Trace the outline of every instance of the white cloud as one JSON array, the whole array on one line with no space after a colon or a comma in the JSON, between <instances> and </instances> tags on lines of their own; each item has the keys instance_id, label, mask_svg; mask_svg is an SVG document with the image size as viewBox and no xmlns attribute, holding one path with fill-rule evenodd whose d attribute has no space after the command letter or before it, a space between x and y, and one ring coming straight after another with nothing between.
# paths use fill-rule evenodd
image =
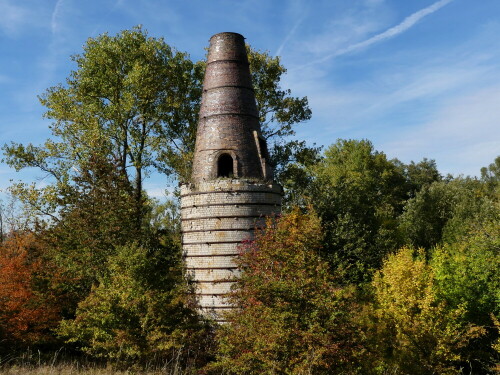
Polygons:
<instances>
[{"instance_id":1,"label":"white cloud","mask_svg":"<svg viewBox=\"0 0 500 375\"><path fill-rule=\"evenodd\" d=\"M404 160L416 160L426 156L437 160L438 164L443 171L456 174L462 173L476 176L479 172L478 166L485 166L492 162L494 158L500 154L500 127L497 122L500 117L500 107L497 102L500 95L500 86L495 86L464 95L448 101L429 121L418 125L407 131L399 132L383 147Z\"/></svg>"},{"instance_id":2,"label":"white cloud","mask_svg":"<svg viewBox=\"0 0 500 375\"><path fill-rule=\"evenodd\" d=\"M278 48L274 55L276 56L280 56L285 46L293 35L294 35L296 31L306 16L304 15L298 19L295 23L282 42Z\"/></svg>"},{"instance_id":3,"label":"white cloud","mask_svg":"<svg viewBox=\"0 0 500 375\"><path fill-rule=\"evenodd\" d=\"M60 32L60 26L59 19L61 14L61 10L63 6L64 0L58 0L54 7L54 9L51 16L51 30L53 34L56 34L59 30Z\"/></svg>"},{"instance_id":4,"label":"white cloud","mask_svg":"<svg viewBox=\"0 0 500 375\"><path fill-rule=\"evenodd\" d=\"M401 23L371 37L363 41L346 46L348 47L341 48L319 59L313 61L305 65L318 64L339 56L367 48L372 45L377 43L394 37L408 30L425 17L437 11L446 5L452 2L454 0L441 0L412 14L404 19Z\"/></svg>"},{"instance_id":5,"label":"white cloud","mask_svg":"<svg viewBox=\"0 0 500 375\"><path fill-rule=\"evenodd\" d=\"M29 16L29 12L24 8L19 6L12 3L8 0L0 0L0 29L9 35L16 34L28 21Z\"/></svg>"},{"instance_id":6,"label":"white cloud","mask_svg":"<svg viewBox=\"0 0 500 375\"><path fill-rule=\"evenodd\" d=\"M11 0L0 0L0 35L4 34L9 37L16 38L22 35L27 35L34 32L33 29L38 29L41 31L47 27L47 18L50 14L47 9L45 2L34 0L25 0L21 1Z\"/></svg>"}]
</instances>

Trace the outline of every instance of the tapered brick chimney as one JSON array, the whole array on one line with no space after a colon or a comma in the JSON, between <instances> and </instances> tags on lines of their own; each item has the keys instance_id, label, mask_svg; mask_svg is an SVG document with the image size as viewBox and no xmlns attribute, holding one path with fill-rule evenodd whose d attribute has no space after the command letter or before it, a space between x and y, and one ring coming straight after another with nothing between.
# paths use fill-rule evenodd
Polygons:
<instances>
[{"instance_id":1,"label":"tapered brick chimney","mask_svg":"<svg viewBox=\"0 0 500 375\"><path fill-rule=\"evenodd\" d=\"M238 248L242 241L252 239L255 227L264 225L265 217L280 212L282 188L274 182L265 139L261 135L259 120L251 79L248 60L243 35L227 32L214 35L210 41L199 120L191 181L181 186L181 206L183 246L187 269L197 286L198 302L203 313L212 315L217 320L223 321L223 311L232 308L224 299L238 275L234 260L238 255Z\"/></svg>"}]
</instances>

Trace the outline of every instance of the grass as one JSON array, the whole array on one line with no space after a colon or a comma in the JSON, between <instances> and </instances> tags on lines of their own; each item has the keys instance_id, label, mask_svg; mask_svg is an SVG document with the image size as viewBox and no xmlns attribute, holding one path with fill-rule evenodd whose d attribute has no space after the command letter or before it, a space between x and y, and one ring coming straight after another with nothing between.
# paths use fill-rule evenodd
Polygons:
<instances>
[{"instance_id":1,"label":"grass","mask_svg":"<svg viewBox=\"0 0 500 375\"><path fill-rule=\"evenodd\" d=\"M164 361L162 364L157 361L153 361L140 366L128 363L125 370L124 362L108 363L100 363L86 357L76 358L66 357L58 350L50 356L43 355L40 351L33 352L29 350L17 356L9 355L0 357L0 375L186 375L195 373L195 370L183 369L178 360Z\"/></svg>"},{"instance_id":2,"label":"grass","mask_svg":"<svg viewBox=\"0 0 500 375\"><path fill-rule=\"evenodd\" d=\"M54 366L44 365L37 367L28 367L15 365L11 367L0 369L0 374L5 375L135 375L141 374L148 375L173 374L173 372L158 370L115 370L107 368L103 368L83 366L72 364L59 364Z\"/></svg>"}]
</instances>

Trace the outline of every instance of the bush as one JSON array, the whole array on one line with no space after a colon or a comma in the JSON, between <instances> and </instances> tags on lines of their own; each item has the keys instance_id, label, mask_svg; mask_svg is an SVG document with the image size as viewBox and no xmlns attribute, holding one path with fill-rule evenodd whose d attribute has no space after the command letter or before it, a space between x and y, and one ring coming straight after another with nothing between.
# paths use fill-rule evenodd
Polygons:
<instances>
[{"instance_id":1,"label":"bush","mask_svg":"<svg viewBox=\"0 0 500 375\"><path fill-rule=\"evenodd\" d=\"M355 346L355 333L348 319L350 304L348 291L336 287L328 271L328 266L317 254L322 238L322 231L319 219L314 213L302 214L296 210L274 221L268 220L267 229L257 233L255 241L242 246L239 264L242 274L229 298L235 309L226 315L227 323L220 328L217 335L219 350L216 363L210 368L232 374L331 374L340 373L353 365L352 357Z\"/></svg>"},{"instance_id":2,"label":"bush","mask_svg":"<svg viewBox=\"0 0 500 375\"><path fill-rule=\"evenodd\" d=\"M109 257L107 275L100 278L99 284L94 286L89 296L79 304L75 320L64 320L58 332L70 342L77 342L85 352L100 357L140 361L152 356L167 358L173 353L177 356L186 356L188 351L195 351L199 354L205 339L208 328L201 322L189 303L187 290L179 263L180 259L179 252L172 251L168 246L150 249L136 245L129 245L118 248L116 255Z\"/></svg>"},{"instance_id":3,"label":"bush","mask_svg":"<svg viewBox=\"0 0 500 375\"><path fill-rule=\"evenodd\" d=\"M381 271L377 272L373 281L374 303L370 308L372 316L370 337L372 341L371 349L375 356L373 360L375 369L374 373L417 374L459 374L458 364L465 359L462 354L462 349L466 347L470 341L484 334L484 329L469 323L464 319L467 311L465 305L461 304L455 307L449 306L438 297L435 275L431 266L427 264L423 251L418 252L415 257L415 251L409 248L403 248L398 253L388 257Z\"/></svg>"}]
</instances>

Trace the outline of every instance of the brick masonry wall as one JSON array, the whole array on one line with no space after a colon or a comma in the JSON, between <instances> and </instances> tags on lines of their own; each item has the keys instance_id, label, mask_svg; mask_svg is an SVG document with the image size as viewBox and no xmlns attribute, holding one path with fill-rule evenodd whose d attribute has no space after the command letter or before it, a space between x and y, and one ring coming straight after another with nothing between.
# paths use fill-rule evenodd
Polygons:
<instances>
[{"instance_id":1,"label":"brick masonry wall","mask_svg":"<svg viewBox=\"0 0 500 375\"><path fill-rule=\"evenodd\" d=\"M201 311L214 315L217 320L221 319L220 312L231 308L224 298L239 275L235 261L242 241L252 239L256 228L264 226L266 217L280 213L282 192L281 187L273 182L273 171L269 164L265 141L261 133L258 114L243 35L233 33L221 33L213 36L210 40L198 125L192 172L190 183L181 186L181 209L183 248L188 275L196 284L196 289Z\"/></svg>"},{"instance_id":2,"label":"brick masonry wall","mask_svg":"<svg viewBox=\"0 0 500 375\"><path fill-rule=\"evenodd\" d=\"M192 182L214 180L217 176L217 159L221 153L230 153L231 157L236 160L236 170L234 176L246 178L256 178L260 179L269 178L269 171L264 172L254 133L260 134L259 116L254 94L244 40L243 36L235 33L221 33L213 36L210 40L210 44L205 75L202 99L201 103L193 165Z\"/></svg>"},{"instance_id":3,"label":"brick masonry wall","mask_svg":"<svg viewBox=\"0 0 500 375\"><path fill-rule=\"evenodd\" d=\"M276 214L280 213L282 191L280 186L276 184L240 179L220 179L207 182L202 182L195 184L185 184L181 186L181 210L184 254L188 274L196 284L196 291L201 310L206 311L212 311L216 316L221 311L230 307L224 300L224 294L228 293L238 274L236 267L235 260L239 253L239 247L242 241L253 238L255 228L265 225L265 216Z\"/></svg>"}]
</instances>

